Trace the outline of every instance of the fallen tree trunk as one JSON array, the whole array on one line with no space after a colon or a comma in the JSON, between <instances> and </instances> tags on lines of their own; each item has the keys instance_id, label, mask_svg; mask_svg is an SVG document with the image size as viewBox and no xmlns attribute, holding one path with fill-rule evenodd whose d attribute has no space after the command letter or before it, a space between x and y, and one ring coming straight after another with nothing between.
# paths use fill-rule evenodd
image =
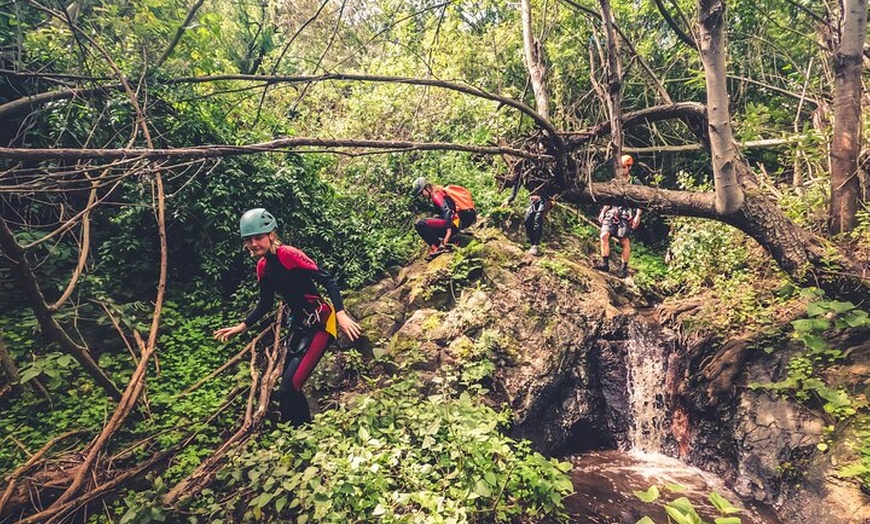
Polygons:
<instances>
[{"instance_id":1,"label":"fallen tree trunk","mask_svg":"<svg viewBox=\"0 0 870 524\"><path fill-rule=\"evenodd\" d=\"M774 202L761 193L754 185L751 172L745 163L739 163L738 168L740 180L745 192L744 204L734 213L725 216L716 212L713 193L664 190L631 184L609 183L593 183L581 188L574 188L561 193L560 200L575 204L625 204L666 214L707 218L729 224L742 231L757 241L798 286L817 286L832 295L859 303L867 301L870 294L870 269L866 261L855 261L842 254L838 254L835 245L798 227L786 217Z\"/></svg>"}]
</instances>

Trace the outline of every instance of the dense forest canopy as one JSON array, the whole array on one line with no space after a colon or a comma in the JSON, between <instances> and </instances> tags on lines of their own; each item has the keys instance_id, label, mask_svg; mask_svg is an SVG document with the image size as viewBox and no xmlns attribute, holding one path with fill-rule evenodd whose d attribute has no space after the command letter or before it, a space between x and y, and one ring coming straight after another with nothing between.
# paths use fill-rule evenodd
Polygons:
<instances>
[{"instance_id":1,"label":"dense forest canopy","mask_svg":"<svg viewBox=\"0 0 870 524\"><path fill-rule=\"evenodd\" d=\"M214 315L217 300L242 308L250 301L249 264L239 246L236 220L245 209L261 206L275 211L287 241L299 244L352 288L415 255L411 182L418 176L470 186L483 213L497 208L503 187L518 182L530 190L544 186L561 202L585 213L589 204L629 204L666 215L701 217L733 226L754 239L798 286L819 286L833 296L860 302L867 298L870 243L866 98L866 1L759 0L747 2L668 0L418 1L396 0L195 0L78 0L69 3L15 0L0 5L0 303L5 321L39 334L56 356L31 375L72 358L119 406L85 454L84 466L51 510L62 511L81 494L86 471L100 463L100 451L133 412L159 338L185 308ZM623 152L635 155L638 185L612 183L613 161ZM114 362L118 340L137 357L135 371ZM13 355L35 354L19 334L12 334ZM0 354L10 378L20 374L5 348Z\"/></svg>"}]
</instances>

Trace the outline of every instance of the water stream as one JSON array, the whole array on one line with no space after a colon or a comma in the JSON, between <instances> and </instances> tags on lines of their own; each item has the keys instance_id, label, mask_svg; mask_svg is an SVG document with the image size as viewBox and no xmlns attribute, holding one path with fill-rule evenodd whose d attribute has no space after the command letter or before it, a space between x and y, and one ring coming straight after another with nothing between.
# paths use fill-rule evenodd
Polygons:
<instances>
[{"instance_id":1,"label":"water stream","mask_svg":"<svg viewBox=\"0 0 870 524\"><path fill-rule=\"evenodd\" d=\"M670 424L667 409L667 367L670 355L676 350L675 343L662 333L660 326L652 319L641 316L629 326L625 350L627 404L629 408L628 442L624 449L586 452L566 458L575 465L572 474L575 493L566 500L566 508L575 522L598 524L633 524L646 515L658 524L670 522L662 504L680 497L687 497L704 521L711 523L720 515L708 498L714 491L743 511L737 515L743 524L781 524L773 510L743 501L731 491L722 479L663 454L669 437ZM646 490L655 485L661 490L661 499L652 503L644 503L633 493Z\"/></svg>"},{"instance_id":2,"label":"water stream","mask_svg":"<svg viewBox=\"0 0 870 524\"><path fill-rule=\"evenodd\" d=\"M565 502L567 511L579 522L594 524L634 524L644 516L649 516L658 524L669 522L661 503L682 497L688 498L704 522L712 523L720 515L708 498L712 492L716 492L735 506L744 510L735 516L741 517L742 524L780 524L773 510L763 507L754 507L741 500L716 476L685 464L677 459L654 453L610 450L591 452L568 458L575 466L572 472L575 491ZM662 491L661 500L646 504L634 495L634 491L645 491L654 485ZM675 490L668 490L665 486L672 486ZM677 486L684 488L676 492Z\"/></svg>"}]
</instances>

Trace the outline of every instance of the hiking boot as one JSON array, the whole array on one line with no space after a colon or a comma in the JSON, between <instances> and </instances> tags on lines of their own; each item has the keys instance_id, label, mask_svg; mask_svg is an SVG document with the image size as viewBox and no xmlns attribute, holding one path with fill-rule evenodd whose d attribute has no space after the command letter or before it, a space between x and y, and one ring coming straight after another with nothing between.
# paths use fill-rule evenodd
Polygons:
<instances>
[{"instance_id":1,"label":"hiking boot","mask_svg":"<svg viewBox=\"0 0 870 524\"><path fill-rule=\"evenodd\" d=\"M426 257L427 260L432 260L447 250L442 246L431 246L430 250Z\"/></svg>"},{"instance_id":2,"label":"hiking boot","mask_svg":"<svg viewBox=\"0 0 870 524\"><path fill-rule=\"evenodd\" d=\"M603 261L599 264L594 265L593 268L597 270L605 272L609 272L609 263L607 259L603 259Z\"/></svg>"},{"instance_id":3,"label":"hiking boot","mask_svg":"<svg viewBox=\"0 0 870 524\"><path fill-rule=\"evenodd\" d=\"M534 256L538 256L540 254L538 245L533 245L529 248L528 253Z\"/></svg>"},{"instance_id":4,"label":"hiking boot","mask_svg":"<svg viewBox=\"0 0 870 524\"><path fill-rule=\"evenodd\" d=\"M628 268L627 264L623 264L616 272L616 276L620 278L624 278L628 276Z\"/></svg>"}]
</instances>

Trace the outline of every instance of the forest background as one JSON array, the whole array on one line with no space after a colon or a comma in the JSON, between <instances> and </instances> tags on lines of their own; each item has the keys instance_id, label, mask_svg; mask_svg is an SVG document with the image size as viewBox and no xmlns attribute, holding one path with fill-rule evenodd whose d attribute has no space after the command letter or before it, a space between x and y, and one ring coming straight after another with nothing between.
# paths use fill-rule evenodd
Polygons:
<instances>
[{"instance_id":1,"label":"forest background","mask_svg":"<svg viewBox=\"0 0 870 524\"><path fill-rule=\"evenodd\" d=\"M108 493L152 469L151 491L108 502L103 513L144 519L156 496L174 504L181 480L232 436L244 440L263 422L249 413L239 433L228 434L246 392L267 381L274 362L252 378L247 367L185 395L180 394L233 354L209 340L211 329L236 320L255 298L250 261L242 251L236 231L239 214L251 207L266 207L277 216L283 236L336 274L346 288L357 288L419 254L411 225L418 210L408 188L416 176L470 187L482 214L505 214L503 186L522 174L527 190L545 184L560 196L550 235L573 234L595 243L595 231L580 215L594 216L601 203L629 203L648 209L635 258L636 284L654 301L711 289L729 305L721 327L768 321L775 304L816 283L834 299L866 300L866 260L870 246L863 81L866 46L866 2L755 1L724 4L678 0L649 2L331 1L81 1L66 5L14 0L0 6L0 143L2 210L0 304L3 416L0 470L13 472L47 443L78 447L81 458L56 499L29 517L35 522L67 515ZM527 508L552 511L565 487L558 467L518 444L513 459L538 475L540 486L512 486ZM294 511L294 500L265 496L256 476L236 507L215 495L195 511ZM608 185L620 152L633 154L638 187ZM323 424L298 440L302 483ZM705 42L715 41L718 23L728 68L716 71ZM500 506L493 486L464 486L509 516L512 504ZM358 511L393 508L368 486ZM398 402L384 404L429 427L421 409ZM502 413L465 409L466 416L506 422ZM725 106L709 100L716 80L728 91ZM449 395L444 415L469 399ZM844 115L855 114L857 126L843 130ZM502 445L494 425L486 445ZM370 366L351 352L348 366Z\"/></svg>"}]
</instances>

